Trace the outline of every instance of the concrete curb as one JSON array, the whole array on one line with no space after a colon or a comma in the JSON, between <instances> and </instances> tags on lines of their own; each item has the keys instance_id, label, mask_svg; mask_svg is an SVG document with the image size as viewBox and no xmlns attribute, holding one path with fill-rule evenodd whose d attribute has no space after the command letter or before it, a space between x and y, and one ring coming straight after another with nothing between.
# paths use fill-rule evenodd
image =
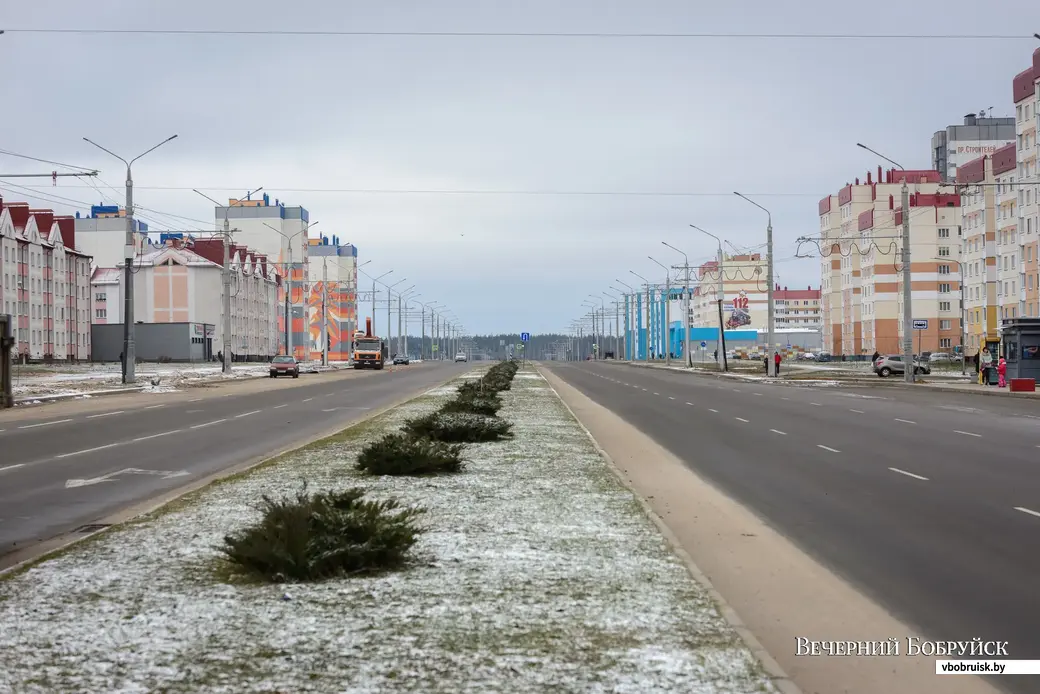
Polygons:
<instances>
[{"instance_id":1,"label":"concrete curb","mask_svg":"<svg viewBox=\"0 0 1040 694\"><path fill-rule=\"evenodd\" d=\"M210 474L182 486L129 506L110 515L86 523L86 525L98 524L108 526L88 534L78 534L70 532L39 542L34 545L0 556L0 581L11 575L48 560L79 543L92 539L155 512L187 495L210 486L226 478L247 472L268 462L349 429L362 425L370 420L423 395L426 391L442 387L459 376L453 376L443 381L398 399L377 410L369 411L356 420L346 425L342 424L296 441L271 454L265 454ZM13 558L15 562L5 567L2 563Z\"/></svg>"},{"instance_id":2,"label":"concrete curb","mask_svg":"<svg viewBox=\"0 0 1040 694\"><path fill-rule=\"evenodd\" d=\"M737 613L727 602L697 565L692 557L681 545L679 540L667 525L652 509L649 503L632 488L611 457L599 444L585 425L578 417L538 366L534 366L554 394L582 430L618 480L636 499L646 516L651 520L668 543L673 552L682 560L692 577L703 586L717 606L722 616L733 629L761 664L771 682L781 694L804 694L801 688L793 682L779 664L747 627Z\"/></svg>"},{"instance_id":3,"label":"concrete curb","mask_svg":"<svg viewBox=\"0 0 1040 694\"><path fill-rule=\"evenodd\" d=\"M135 387L77 393L50 395L28 396L14 399L14 405L26 404L34 402L39 402L43 404L65 400L88 397L90 398L117 395L142 391L146 386L133 386Z\"/></svg>"}]
</instances>

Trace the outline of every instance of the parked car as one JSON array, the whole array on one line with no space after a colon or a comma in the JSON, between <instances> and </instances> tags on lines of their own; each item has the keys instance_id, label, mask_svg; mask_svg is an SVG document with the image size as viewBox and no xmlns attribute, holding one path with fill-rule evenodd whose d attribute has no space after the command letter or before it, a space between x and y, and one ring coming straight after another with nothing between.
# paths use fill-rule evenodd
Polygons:
<instances>
[{"instance_id":1,"label":"parked car","mask_svg":"<svg viewBox=\"0 0 1040 694\"><path fill-rule=\"evenodd\" d=\"M393 360L393 365L409 365L409 358L404 355L394 355Z\"/></svg>"},{"instance_id":2,"label":"parked car","mask_svg":"<svg viewBox=\"0 0 1040 694\"><path fill-rule=\"evenodd\" d=\"M300 373L299 364L293 356L283 355L274 357L270 364L270 378L274 378L284 375L290 375L294 378L298 378Z\"/></svg>"},{"instance_id":3,"label":"parked car","mask_svg":"<svg viewBox=\"0 0 1040 694\"><path fill-rule=\"evenodd\" d=\"M874 364L874 371L880 377L886 377L893 374L901 374L905 373L905 365L903 361L902 355L881 355ZM930 367L915 357L914 360L914 373L927 375L930 374Z\"/></svg>"},{"instance_id":4,"label":"parked car","mask_svg":"<svg viewBox=\"0 0 1040 694\"><path fill-rule=\"evenodd\" d=\"M467 362L469 357L463 352L458 352L455 356L454 362Z\"/></svg>"},{"instance_id":5,"label":"parked car","mask_svg":"<svg viewBox=\"0 0 1040 694\"><path fill-rule=\"evenodd\" d=\"M952 362L955 360L953 355L943 352L936 352L929 355L928 362L931 363L947 363Z\"/></svg>"},{"instance_id":6,"label":"parked car","mask_svg":"<svg viewBox=\"0 0 1040 694\"><path fill-rule=\"evenodd\" d=\"M806 352L804 353L799 353L796 358L796 361L816 361L816 355L811 352Z\"/></svg>"}]
</instances>

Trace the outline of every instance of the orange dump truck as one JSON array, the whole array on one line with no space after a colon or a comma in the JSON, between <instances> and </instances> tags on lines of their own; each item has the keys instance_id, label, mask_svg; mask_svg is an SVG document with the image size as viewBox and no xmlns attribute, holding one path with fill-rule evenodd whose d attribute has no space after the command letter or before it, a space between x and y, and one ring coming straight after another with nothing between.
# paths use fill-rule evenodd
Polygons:
<instances>
[{"instance_id":1,"label":"orange dump truck","mask_svg":"<svg viewBox=\"0 0 1040 694\"><path fill-rule=\"evenodd\" d=\"M374 335L372 329L372 318L366 318L366 328L364 333L358 332L354 339L353 368L358 369L366 368L383 369L388 355L388 347L385 340Z\"/></svg>"}]
</instances>

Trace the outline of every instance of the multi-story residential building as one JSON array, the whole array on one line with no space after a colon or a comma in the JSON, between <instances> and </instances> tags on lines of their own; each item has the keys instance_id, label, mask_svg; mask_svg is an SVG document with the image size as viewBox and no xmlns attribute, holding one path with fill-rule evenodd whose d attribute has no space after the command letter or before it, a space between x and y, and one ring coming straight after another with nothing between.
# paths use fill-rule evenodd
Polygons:
<instances>
[{"instance_id":1,"label":"multi-story residential building","mask_svg":"<svg viewBox=\"0 0 1040 694\"><path fill-rule=\"evenodd\" d=\"M994 153L991 166L996 184L994 246L992 250L994 268L995 296L991 299L995 308L995 325L986 321L986 332L992 339L996 339L995 333L1002 319L1019 315L1019 292L1022 287L1020 275L1021 247L1019 216L1021 187L1017 181L1016 145L1012 143Z\"/></svg>"},{"instance_id":2,"label":"multi-story residential building","mask_svg":"<svg viewBox=\"0 0 1040 694\"><path fill-rule=\"evenodd\" d=\"M69 216L57 216L50 209L31 209L27 203L6 203L0 198L0 263L4 280L0 288L0 306L4 312L15 317L14 354L26 359L84 360L90 357L90 317L89 256L77 250L74 220Z\"/></svg>"},{"instance_id":3,"label":"multi-story residential building","mask_svg":"<svg viewBox=\"0 0 1040 694\"><path fill-rule=\"evenodd\" d=\"M724 323L727 329L756 330L763 331L767 329L767 316L768 276L766 259L760 253L743 253L724 256L722 272L724 307ZM718 323L718 305L719 263L713 259L697 268L694 277L698 285L692 293L690 307L692 324L696 327L716 327Z\"/></svg>"},{"instance_id":4,"label":"multi-story residential building","mask_svg":"<svg viewBox=\"0 0 1040 694\"><path fill-rule=\"evenodd\" d=\"M1033 53L1031 66L1016 76L1013 82L1013 98L1015 102L1016 140L1016 175L1018 180L1017 259L1018 288L1017 307L1013 306L1009 296L1002 309L1017 309L1009 317L1020 316L1035 317L1040 316L1040 277L1037 270L1038 242L1040 235L1040 171L1038 167L1038 145L1037 141L1040 104L1040 48Z\"/></svg>"},{"instance_id":5,"label":"multi-story residential building","mask_svg":"<svg viewBox=\"0 0 1040 694\"><path fill-rule=\"evenodd\" d=\"M1015 119L1011 117L986 117L984 113L969 113L964 118L963 125L950 125L945 130L937 131L932 138L932 168L940 173L940 177L943 182L956 182L959 166L985 155L990 155L998 148L1015 141Z\"/></svg>"},{"instance_id":6,"label":"multi-story residential building","mask_svg":"<svg viewBox=\"0 0 1040 694\"><path fill-rule=\"evenodd\" d=\"M311 295L307 232L310 223L308 210L300 206L290 207L276 199L272 202L266 193L258 199L230 200L228 206L215 208L216 229L222 230L226 215L234 234L235 242L249 247L269 258L268 265L273 265L291 287L291 323L293 352L298 359L309 359L313 351L310 334L313 323L311 305L309 299ZM284 314L279 314L279 335L285 335ZM285 341L283 336L281 344L284 349Z\"/></svg>"},{"instance_id":7,"label":"multi-story residential building","mask_svg":"<svg viewBox=\"0 0 1040 694\"><path fill-rule=\"evenodd\" d=\"M115 205L97 205L90 208L89 216L83 218L78 211L75 218L75 231L78 248L92 257L93 267L112 268L123 264L126 241L126 209ZM139 255L147 244L148 234L148 224L135 218L134 225L137 232L135 236L135 248Z\"/></svg>"},{"instance_id":8,"label":"multi-story residential building","mask_svg":"<svg viewBox=\"0 0 1040 694\"><path fill-rule=\"evenodd\" d=\"M223 238L199 239L185 238L180 234L164 234L158 244L149 244L135 262L134 275L135 320L139 322L137 330L147 330L150 324L193 323L214 326L213 332L199 337L212 338L205 358L210 358L223 348ZM236 359L267 359L279 352L279 316L283 314L278 299L281 279L264 255L233 244L229 250L231 277L231 337L232 353ZM124 289L122 268L95 268L91 284L96 324L122 323Z\"/></svg>"},{"instance_id":9,"label":"multi-story residential building","mask_svg":"<svg viewBox=\"0 0 1040 694\"><path fill-rule=\"evenodd\" d=\"M798 289L790 289L786 286L781 289L780 285L776 285L774 292L774 324L775 330L819 330L822 324L821 313L821 290L808 287L804 290Z\"/></svg>"},{"instance_id":10,"label":"multi-story residential building","mask_svg":"<svg viewBox=\"0 0 1040 694\"><path fill-rule=\"evenodd\" d=\"M312 360L320 359L322 351L321 338L325 322L327 329L329 361L348 361L353 350L353 339L357 325L357 248L351 244L341 244L338 237L322 237L309 239L308 256L310 260L310 289L309 302L311 317L309 329Z\"/></svg>"},{"instance_id":11,"label":"multi-story residential building","mask_svg":"<svg viewBox=\"0 0 1040 694\"><path fill-rule=\"evenodd\" d=\"M962 338L959 311L960 269L954 261L960 258L961 217L959 196L941 193L939 172L926 170L908 171L891 169L884 172L878 167L876 182L868 171L865 181L848 184L835 195L826 197L818 203L821 223L822 326L825 350L844 355L869 355L875 350L884 353L900 353L903 333L901 246L903 215L901 192L904 177L910 186L910 206L912 318L928 320L928 329L915 333L915 349L934 351L959 345Z\"/></svg>"},{"instance_id":12,"label":"multi-story residential building","mask_svg":"<svg viewBox=\"0 0 1040 694\"><path fill-rule=\"evenodd\" d=\"M965 329L965 348L967 354L975 354L984 346L987 334L995 337L999 323L997 317L997 274L996 259L997 197L1007 197L998 186L994 167L996 160L1005 162L1003 172L1008 170L1006 162L1013 161L1014 143L999 149L992 155L984 156L962 165L958 170L957 177L962 204L962 251L960 263L963 286L963 306L962 319Z\"/></svg>"}]
</instances>

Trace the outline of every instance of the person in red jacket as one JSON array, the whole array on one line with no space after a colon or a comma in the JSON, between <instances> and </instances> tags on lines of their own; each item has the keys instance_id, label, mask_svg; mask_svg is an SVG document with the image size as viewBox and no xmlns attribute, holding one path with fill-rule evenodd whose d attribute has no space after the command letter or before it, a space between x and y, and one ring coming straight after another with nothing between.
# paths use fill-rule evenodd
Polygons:
<instances>
[{"instance_id":1,"label":"person in red jacket","mask_svg":"<svg viewBox=\"0 0 1040 694\"><path fill-rule=\"evenodd\" d=\"M998 383L998 387L1002 388L1006 386L1006 381L1007 365L1006 361L1004 357L1000 357L997 368L998 376L999 378Z\"/></svg>"},{"instance_id":2,"label":"person in red jacket","mask_svg":"<svg viewBox=\"0 0 1040 694\"><path fill-rule=\"evenodd\" d=\"M775 376L779 376L780 370L781 356L777 350L774 354L775 373L774 374Z\"/></svg>"}]
</instances>

